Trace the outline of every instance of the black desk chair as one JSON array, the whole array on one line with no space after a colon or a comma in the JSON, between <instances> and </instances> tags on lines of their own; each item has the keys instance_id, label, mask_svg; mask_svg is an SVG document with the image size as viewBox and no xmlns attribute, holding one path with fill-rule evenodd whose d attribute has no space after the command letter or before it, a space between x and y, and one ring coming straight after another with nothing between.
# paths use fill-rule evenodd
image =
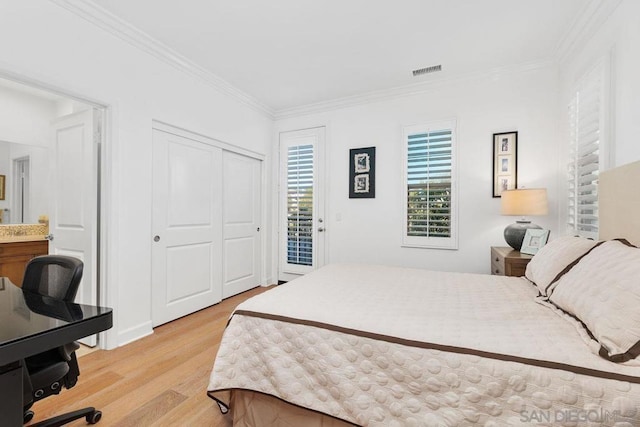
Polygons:
<instances>
[{"instance_id":1,"label":"black desk chair","mask_svg":"<svg viewBox=\"0 0 640 427\"><path fill-rule=\"evenodd\" d=\"M76 316L81 315L68 304L74 301L82 276L83 262L76 258L56 255L46 255L34 258L27 264L22 287L26 302L32 311L66 321L77 320ZM79 371L75 352L80 346L74 342L29 357L24 360L24 391L23 395L24 423L29 422L35 414L30 409L35 402L51 395L60 393L62 386L68 389L76 384ZM33 426L61 426L84 416L89 424L96 424L103 415L93 407L89 407L52 418L38 423Z\"/></svg>"}]
</instances>

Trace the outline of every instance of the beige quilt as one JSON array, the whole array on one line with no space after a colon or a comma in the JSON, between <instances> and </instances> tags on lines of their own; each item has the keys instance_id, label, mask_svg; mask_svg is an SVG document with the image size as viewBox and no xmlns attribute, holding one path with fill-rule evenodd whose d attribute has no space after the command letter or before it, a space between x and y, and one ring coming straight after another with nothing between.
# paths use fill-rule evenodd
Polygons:
<instances>
[{"instance_id":1,"label":"beige quilt","mask_svg":"<svg viewBox=\"0 0 640 427\"><path fill-rule=\"evenodd\" d=\"M525 279L364 265L337 265L328 266L246 301L238 307L225 332L210 379L209 395L225 406L230 389L252 390L362 426L564 425L600 425L621 427L640 425L640 367L616 364L602 359L579 326L533 300L538 291Z\"/></svg>"}]
</instances>

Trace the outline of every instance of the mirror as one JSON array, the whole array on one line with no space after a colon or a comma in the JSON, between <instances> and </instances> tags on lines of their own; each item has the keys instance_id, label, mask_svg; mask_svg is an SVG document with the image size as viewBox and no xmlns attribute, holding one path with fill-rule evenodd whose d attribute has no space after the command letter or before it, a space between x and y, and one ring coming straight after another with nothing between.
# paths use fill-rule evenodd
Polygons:
<instances>
[{"instance_id":1,"label":"mirror","mask_svg":"<svg viewBox=\"0 0 640 427\"><path fill-rule=\"evenodd\" d=\"M87 105L65 97L9 80L0 78L0 174L5 176L5 197L0 199L1 224L38 224L39 217L48 215L50 190L48 187L50 166L49 147L53 135L51 125L58 118L89 108Z\"/></svg>"},{"instance_id":2,"label":"mirror","mask_svg":"<svg viewBox=\"0 0 640 427\"><path fill-rule=\"evenodd\" d=\"M0 141L0 174L5 176L5 198L0 200L1 224L22 224L37 223L40 216L47 214L49 202L48 175L49 166L48 147Z\"/></svg>"}]
</instances>

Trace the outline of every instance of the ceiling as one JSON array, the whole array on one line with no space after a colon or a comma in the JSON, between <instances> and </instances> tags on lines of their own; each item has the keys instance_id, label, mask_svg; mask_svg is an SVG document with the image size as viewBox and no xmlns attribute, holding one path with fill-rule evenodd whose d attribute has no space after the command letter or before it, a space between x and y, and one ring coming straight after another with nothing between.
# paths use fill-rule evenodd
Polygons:
<instances>
[{"instance_id":1,"label":"ceiling","mask_svg":"<svg viewBox=\"0 0 640 427\"><path fill-rule=\"evenodd\" d=\"M317 103L474 72L553 59L560 44L590 2L583 0L270 0L161 0L93 0L95 4L140 30L204 69L211 72L276 112ZM411 70L442 64L442 72L413 77Z\"/></svg>"}]
</instances>

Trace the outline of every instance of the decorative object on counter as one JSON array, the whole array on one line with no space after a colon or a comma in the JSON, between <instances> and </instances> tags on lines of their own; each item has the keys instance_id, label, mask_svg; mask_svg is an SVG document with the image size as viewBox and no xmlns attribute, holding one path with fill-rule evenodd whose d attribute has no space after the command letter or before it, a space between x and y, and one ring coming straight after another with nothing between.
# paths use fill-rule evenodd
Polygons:
<instances>
[{"instance_id":1,"label":"decorative object on counter","mask_svg":"<svg viewBox=\"0 0 640 427\"><path fill-rule=\"evenodd\" d=\"M535 216L547 215L548 211L547 194L546 189L540 188L534 189L523 189L507 190L502 192L501 213L503 215L521 216L522 218L514 223L506 227L504 231L504 237L506 242L513 248L517 250L521 249L522 245L527 229L541 229L541 227L526 219L525 216Z\"/></svg>"},{"instance_id":2,"label":"decorative object on counter","mask_svg":"<svg viewBox=\"0 0 640 427\"><path fill-rule=\"evenodd\" d=\"M549 236L550 231L543 229L527 229L524 236L520 252L524 254L535 255L538 251L541 248L547 243Z\"/></svg>"},{"instance_id":3,"label":"decorative object on counter","mask_svg":"<svg viewBox=\"0 0 640 427\"><path fill-rule=\"evenodd\" d=\"M350 167L349 178L349 198L375 198L375 147L368 147L364 148L350 149L349 169Z\"/></svg>"},{"instance_id":4,"label":"decorative object on counter","mask_svg":"<svg viewBox=\"0 0 640 427\"><path fill-rule=\"evenodd\" d=\"M511 190L517 188L517 146L518 132L514 131L505 133L497 133L493 134L493 198L501 197L502 192L506 190Z\"/></svg>"}]
</instances>

